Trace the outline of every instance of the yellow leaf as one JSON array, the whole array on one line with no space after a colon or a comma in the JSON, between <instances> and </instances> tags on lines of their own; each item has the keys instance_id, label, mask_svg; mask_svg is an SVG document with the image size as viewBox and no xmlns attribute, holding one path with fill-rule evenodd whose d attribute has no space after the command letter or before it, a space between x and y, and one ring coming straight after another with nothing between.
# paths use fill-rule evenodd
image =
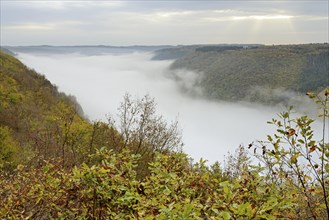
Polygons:
<instances>
[{"instance_id":1,"label":"yellow leaf","mask_svg":"<svg viewBox=\"0 0 329 220\"><path fill-rule=\"evenodd\" d=\"M294 164L298 163L297 162L297 155L295 155L291 157L290 162Z\"/></svg>"}]
</instances>

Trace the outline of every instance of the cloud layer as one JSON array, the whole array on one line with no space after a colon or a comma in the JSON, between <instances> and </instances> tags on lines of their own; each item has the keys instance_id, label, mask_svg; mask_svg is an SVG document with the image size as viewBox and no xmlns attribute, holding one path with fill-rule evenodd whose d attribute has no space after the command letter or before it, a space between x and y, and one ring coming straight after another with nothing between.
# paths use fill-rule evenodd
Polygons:
<instances>
[{"instance_id":1,"label":"cloud layer","mask_svg":"<svg viewBox=\"0 0 329 220\"><path fill-rule=\"evenodd\" d=\"M115 115L124 93L128 92L134 96L141 96L148 94L156 99L158 112L169 121L177 118L183 131L184 151L197 160L202 157L213 163L217 160L222 161L228 151L233 151L241 144L247 145L257 139L265 139L266 135L273 133L273 129L266 122L276 115L281 109L256 105L213 102L185 95L179 88L175 81L166 76L170 62L166 61L150 61L151 55L146 53L134 53L121 55L84 56L75 54L41 56L25 54L20 54L19 58L27 65L46 75L49 80L59 86L60 90L75 96L87 115L92 119L105 119L106 114ZM195 73L185 73L182 77L193 76Z\"/></svg>"},{"instance_id":2,"label":"cloud layer","mask_svg":"<svg viewBox=\"0 0 329 220\"><path fill-rule=\"evenodd\" d=\"M201 43L256 43L275 44L328 42L328 1L201 1L115 1L1 1L1 45L40 45L44 44L57 45L97 44L120 45L196 44Z\"/></svg>"}]
</instances>

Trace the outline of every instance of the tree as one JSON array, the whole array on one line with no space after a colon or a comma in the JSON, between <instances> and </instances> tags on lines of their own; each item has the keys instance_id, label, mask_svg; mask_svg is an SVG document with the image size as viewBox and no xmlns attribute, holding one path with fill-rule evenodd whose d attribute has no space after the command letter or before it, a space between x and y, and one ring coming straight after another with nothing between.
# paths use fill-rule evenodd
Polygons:
<instances>
[{"instance_id":1,"label":"tree","mask_svg":"<svg viewBox=\"0 0 329 220\"><path fill-rule=\"evenodd\" d=\"M182 146L181 133L178 126L177 120L169 124L163 119L163 117L156 114L156 105L154 99L147 95L146 95L141 99L137 98L133 100L129 94L125 94L124 99L121 103L118 109L118 115L119 121L117 124L113 117L108 117L109 124L118 130L122 136L123 142L122 148L128 148L135 154L143 155L152 153L156 151L161 152L180 151Z\"/></svg>"},{"instance_id":2,"label":"tree","mask_svg":"<svg viewBox=\"0 0 329 220\"><path fill-rule=\"evenodd\" d=\"M321 140L314 139L314 131L312 128L313 119L303 116L295 118L291 118L291 108L286 112L279 113L279 119L272 119L270 123L277 127L277 133L273 135L268 135L268 140L265 142L259 142L260 145L256 145L254 150L257 156L264 164L268 181L272 181L282 188L288 189L296 195L296 202L301 203L297 212L300 218L323 219L329 219L329 184L329 144L326 136L328 129L326 126L329 116L328 112L329 104L329 90L326 89L323 97L314 93L307 93L308 96L314 100L319 106L322 113L318 116L322 119L323 127ZM256 153L257 148L261 148L261 153Z\"/></svg>"},{"instance_id":3,"label":"tree","mask_svg":"<svg viewBox=\"0 0 329 220\"><path fill-rule=\"evenodd\" d=\"M237 178L241 176L243 172L247 171L250 164L250 158L248 155L248 153L242 145L240 145L238 149L237 148L234 155L230 153L225 157L224 166L224 174L226 178L231 179Z\"/></svg>"},{"instance_id":4,"label":"tree","mask_svg":"<svg viewBox=\"0 0 329 220\"><path fill-rule=\"evenodd\" d=\"M122 143L117 150L128 149L134 154L139 154L141 157L138 169L142 176L148 173L147 168L147 163L151 161L154 157L155 152L167 153L175 151L181 151L182 144L181 133L177 120L169 124L163 119L163 117L156 114L156 105L155 100L148 95L146 95L141 99L137 98L133 100L129 94L126 93L118 109L118 121L117 123L113 117L108 117L108 121L111 126L120 133L122 139Z\"/></svg>"}]
</instances>

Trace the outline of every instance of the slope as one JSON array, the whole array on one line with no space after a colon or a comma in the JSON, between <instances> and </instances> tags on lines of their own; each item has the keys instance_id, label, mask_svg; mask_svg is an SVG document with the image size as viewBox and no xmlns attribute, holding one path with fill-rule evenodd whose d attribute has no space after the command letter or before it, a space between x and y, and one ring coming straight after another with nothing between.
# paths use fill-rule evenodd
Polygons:
<instances>
[{"instance_id":1,"label":"slope","mask_svg":"<svg viewBox=\"0 0 329 220\"><path fill-rule=\"evenodd\" d=\"M57 88L53 85L43 76L28 68L15 58L8 54L0 51L0 124L1 128L0 133L1 138L0 143L0 166L14 167L18 162L31 163L36 163L39 161L67 153L67 147L73 145L67 142L77 140L82 137L71 135L75 132L80 133L91 125L82 117L83 113L80 107L72 96L68 96L63 93L58 92ZM67 159L72 157L68 155Z\"/></svg>"},{"instance_id":2,"label":"slope","mask_svg":"<svg viewBox=\"0 0 329 220\"><path fill-rule=\"evenodd\" d=\"M43 76L28 68L11 55L1 52L0 57L0 135L0 170L11 170L21 163L30 167L42 165L45 161L56 160L61 166L66 168L78 165L82 163L91 163L89 156L102 148L110 149L119 152L127 150L140 155L138 175L143 175L148 172L147 165L154 157L156 152L170 152L180 148L181 144L180 132L176 122L168 123L160 116L156 114L154 99L148 96L134 100L127 94L118 109L119 117L117 121L109 117L108 122L98 121L90 122L83 117L83 112L74 97L58 92L57 88L53 85Z\"/></svg>"},{"instance_id":3,"label":"slope","mask_svg":"<svg viewBox=\"0 0 329 220\"><path fill-rule=\"evenodd\" d=\"M186 80L178 75L179 71L186 70L190 70L194 71L199 75L194 82L194 87L200 87L206 97L216 99L234 101L240 100L259 101L264 103L277 102L283 101L285 97L284 91L290 91L298 93L304 93L310 90L315 91L319 91L328 86L329 80L329 44L309 44L307 45L291 45L269 46L241 47L207 46L198 48L177 59L172 65L173 74L177 80Z\"/></svg>"}]
</instances>

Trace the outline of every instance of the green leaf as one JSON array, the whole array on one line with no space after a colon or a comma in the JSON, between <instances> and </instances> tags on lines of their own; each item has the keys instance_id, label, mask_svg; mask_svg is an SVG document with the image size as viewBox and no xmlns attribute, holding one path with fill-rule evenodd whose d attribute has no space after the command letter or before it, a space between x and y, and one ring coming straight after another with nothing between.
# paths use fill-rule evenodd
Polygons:
<instances>
[{"instance_id":1,"label":"green leaf","mask_svg":"<svg viewBox=\"0 0 329 220\"><path fill-rule=\"evenodd\" d=\"M222 212L221 213L221 214L224 220L230 220L231 218L231 216L229 212L224 211Z\"/></svg>"}]
</instances>

